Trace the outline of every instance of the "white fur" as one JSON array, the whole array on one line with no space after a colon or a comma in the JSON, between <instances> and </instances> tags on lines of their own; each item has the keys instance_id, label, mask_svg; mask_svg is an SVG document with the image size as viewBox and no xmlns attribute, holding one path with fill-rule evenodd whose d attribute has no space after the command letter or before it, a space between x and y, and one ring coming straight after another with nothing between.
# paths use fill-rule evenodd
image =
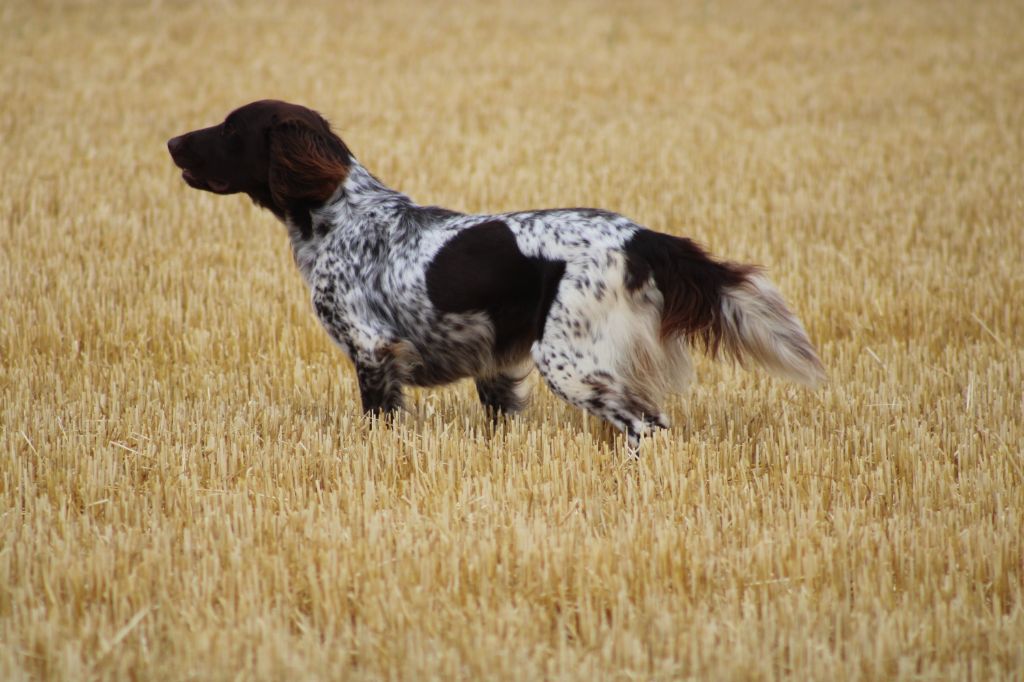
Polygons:
<instances>
[{"instance_id":1,"label":"white fur","mask_svg":"<svg viewBox=\"0 0 1024 682\"><path fill-rule=\"evenodd\" d=\"M721 310L726 348L743 364L747 358L752 358L771 372L811 387L817 387L825 378L825 374L801 323L788 309L776 287L763 275L753 274L741 285L724 289Z\"/></svg>"}]
</instances>

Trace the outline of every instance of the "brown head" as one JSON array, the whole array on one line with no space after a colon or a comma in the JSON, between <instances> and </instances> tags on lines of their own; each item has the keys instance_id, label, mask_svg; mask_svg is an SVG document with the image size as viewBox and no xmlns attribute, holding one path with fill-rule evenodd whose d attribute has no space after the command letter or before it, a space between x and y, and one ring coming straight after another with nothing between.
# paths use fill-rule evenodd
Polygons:
<instances>
[{"instance_id":1,"label":"brown head","mask_svg":"<svg viewBox=\"0 0 1024 682\"><path fill-rule=\"evenodd\" d=\"M328 122L316 112L305 107L275 100L260 100L236 109L220 124L186 133L168 140L167 146L173 160L182 170L182 177L191 187L220 194L246 193L258 204L273 211L279 218L290 218L304 230L308 229L309 210L325 203L345 180L353 158L343 141L331 131Z\"/></svg>"}]
</instances>

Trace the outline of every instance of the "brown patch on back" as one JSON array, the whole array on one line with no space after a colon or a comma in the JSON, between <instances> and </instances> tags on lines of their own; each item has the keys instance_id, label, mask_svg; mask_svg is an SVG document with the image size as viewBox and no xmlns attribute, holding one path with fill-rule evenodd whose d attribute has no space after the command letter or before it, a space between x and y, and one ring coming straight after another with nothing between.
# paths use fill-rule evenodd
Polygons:
<instances>
[{"instance_id":1,"label":"brown patch on back","mask_svg":"<svg viewBox=\"0 0 1024 682\"><path fill-rule=\"evenodd\" d=\"M426 275L427 292L432 304L437 310L447 313L462 313L481 311L487 314L494 326L494 352L500 357L518 357L527 354L532 343L542 337L548 313L565 270L565 262L527 256L522 253L510 228L501 220L490 220L463 230L442 247L429 265Z\"/></svg>"}]
</instances>

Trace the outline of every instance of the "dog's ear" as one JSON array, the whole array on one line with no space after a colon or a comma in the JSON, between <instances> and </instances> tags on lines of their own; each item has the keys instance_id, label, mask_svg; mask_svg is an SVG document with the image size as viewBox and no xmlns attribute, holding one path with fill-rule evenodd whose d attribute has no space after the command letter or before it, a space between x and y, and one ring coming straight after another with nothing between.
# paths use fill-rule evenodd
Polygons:
<instances>
[{"instance_id":1,"label":"dog's ear","mask_svg":"<svg viewBox=\"0 0 1024 682\"><path fill-rule=\"evenodd\" d=\"M314 206L324 204L346 179L351 162L351 155L342 141L330 131L326 124L315 125L301 119L289 119L275 124L270 131L269 156L269 188L275 203L281 207L290 207L299 204Z\"/></svg>"}]
</instances>

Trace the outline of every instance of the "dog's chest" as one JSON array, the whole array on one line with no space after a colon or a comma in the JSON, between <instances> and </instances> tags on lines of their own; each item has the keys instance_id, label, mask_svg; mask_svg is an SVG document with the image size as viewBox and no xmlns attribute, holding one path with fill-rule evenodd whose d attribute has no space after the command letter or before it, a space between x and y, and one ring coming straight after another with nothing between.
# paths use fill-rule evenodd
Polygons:
<instances>
[{"instance_id":1,"label":"dog's chest","mask_svg":"<svg viewBox=\"0 0 1024 682\"><path fill-rule=\"evenodd\" d=\"M422 313L429 302L426 298L422 282L423 266L414 259L403 257L388 258L390 249L387 245L362 240L328 245L323 249L307 278L316 314L325 325L339 326L359 323L373 327L393 328L400 322L425 325Z\"/></svg>"}]
</instances>

